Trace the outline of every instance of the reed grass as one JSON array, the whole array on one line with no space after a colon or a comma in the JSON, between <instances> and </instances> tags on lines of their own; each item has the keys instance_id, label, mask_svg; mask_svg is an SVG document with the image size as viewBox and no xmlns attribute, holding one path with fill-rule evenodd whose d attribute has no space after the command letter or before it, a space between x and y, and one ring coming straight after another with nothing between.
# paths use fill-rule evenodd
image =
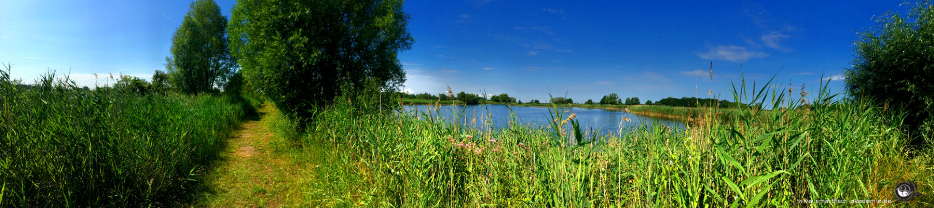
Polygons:
<instances>
[{"instance_id":1,"label":"reed grass","mask_svg":"<svg viewBox=\"0 0 934 208\"><path fill-rule=\"evenodd\" d=\"M119 207L176 206L189 199L192 192L197 186L203 167L211 162L223 146L227 136L245 116L244 106L226 97L205 95L191 96L174 94L162 95L153 94L144 96L108 87L92 89L80 88L66 77L58 77L52 72L40 78L34 86L24 85L9 78L10 65L6 65L6 72L0 72L0 178L3 188L0 192L0 207Z\"/></svg>"},{"instance_id":2,"label":"reed grass","mask_svg":"<svg viewBox=\"0 0 934 208\"><path fill-rule=\"evenodd\" d=\"M445 120L432 113L367 113L371 95L350 95L337 99L333 105L319 108L320 116L307 132L300 133L285 124L280 130L292 135L296 148L305 153L294 156L296 160L315 164L314 174L316 178L305 185L306 200L317 206L475 207L492 206L507 207L770 207L811 206L892 206L905 207L932 206L932 158L930 149L914 150L906 146L907 135L899 128L901 116L867 104L832 97L825 88L808 108L797 109L799 103L791 103L787 108L768 111L743 107L737 108L729 122L707 122L682 130L673 130L655 122L653 126L630 126L625 134L593 134L553 104L551 127L536 128L516 121L514 113L508 128L494 130L491 124L484 127L464 127L455 123L462 119ZM785 90L762 88L748 95L744 82L734 86L734 97L752 97L751 104L764 104L768 98L786 98ZM908 202L898 202L892 195L895 183L914 180L925 195ZM801 200L892 200L892 204L803 204ZM716 120L720 113L698 113L703 119Z\"/></svg>"}]
</instances>

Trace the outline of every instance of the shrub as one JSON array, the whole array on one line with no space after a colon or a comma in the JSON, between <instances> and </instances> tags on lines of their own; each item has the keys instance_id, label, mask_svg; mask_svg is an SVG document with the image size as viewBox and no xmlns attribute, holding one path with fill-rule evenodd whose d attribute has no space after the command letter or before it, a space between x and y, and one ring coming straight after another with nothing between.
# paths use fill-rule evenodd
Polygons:
<instances>
[{"instance_id":1,"label":"shrub","mask_svg":"<svg viewBox=\"0 0 934 208\"><path fill-rule=\"evenodd\" d=\"M903 110L907 115L903 123L911 130L917 133L929 133L932 122L931 116L934 111L934 80L934 49L934 27L934 6L931 1L919 2L904 15L893 12L887 12L875 20L879 24L861 32L855 43L855 50L856 56L852 67L846 70L846 87L849 93L858 99L864 99L880 106L894 107ZM912 143L917 144L919 139Z\"/></svg>"}]
</instances>

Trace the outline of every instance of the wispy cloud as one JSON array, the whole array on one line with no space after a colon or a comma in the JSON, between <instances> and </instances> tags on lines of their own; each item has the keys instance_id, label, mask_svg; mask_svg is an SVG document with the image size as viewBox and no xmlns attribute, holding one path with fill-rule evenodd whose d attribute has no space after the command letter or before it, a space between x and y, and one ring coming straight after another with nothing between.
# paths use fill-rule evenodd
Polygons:
<instances>
[{"instance_id":1,"label":"wispy cloud","mask_svg":"<svg viewBox=\"0 0 934 208\"><path fill-rule=\"evenodd\" d=\"M455 70L439 69L441 70L437 70L443 73L460 73L459 71Z\"/></svg>"},{"instance_id":2,"label":"wispy cloud","mask_svg":"<svg viewBox=\"0 0 934 208\"><path fill-rule=\"evenodd\" d=\"M481 69L486 70L492 70L495 68L488 67L484 67Z\"/></svg>"},{"instance_id":3,"label":"wispy cloud","mask_svg":"<svg viewBox=\"0 0 934 208\"><path fill-rule=\"evenodd\" d=\"M526 54L528 54L528 56L534 56L538 55L538 51L530 51Z\"/></svg>"},{"instance_id":4,"label":"wispy cloud","mask_svg":"<svg viewBox=\"0 0 934 208\"><path fill-rule=\"evenodd\" d=\"M697 53L698 56L704 59L725 60L735 62L739 62L746 61L752 58L760 58L767 57L769 54L762 52L752 51L748 50L744 47L737 46L733 45L724 46L720 46L712 48L706 53Z\"/></svg>"},{"instance_id":5,"label":"wispy cloud","mask_svg":"<svg viewBox=\"0 0 934 208\"><path fill-rule=\"evenodd\" d=\"M791 49L786 48L780 45L780 41L783 39L790 37L777 31L773 31L769 33L762 35L761 38L764 44L769 47L772 48L784 51L791 51Z\"/></svg>"},{"instance_id":6,"label":"wispy cloud","mask_svg":"<svg viewBox=\"0 0 934 208\"><path fill-rule=\"evenodd\" d=\"M710 74L706 71L705 71L698 69L699 70L687 71L680 71L681 74L691 77L702 77L707 76Z\"/></svg>"},{"instance_id":7,"label":"wispy cloud","mask_svg":"<svg viewBox=\"0 0 934 208\"><path fill-rule=\"evenodd\" d=\"M564 10L563 9L559 9L555 10L557 9L547 8L545 8L542 10L550 13L559 14L564 14Z\"/></svg>"},{"instance_id":8,"label":"wispy cloud","mask_svg":"<svg viewBox=\"0 0 934 208\"><path fill-rule=\"evenodd\" d=\"M537 43L532 46L532 49L548 49L552 48L552 45L545 43Z\"/></svg>"},{"instance_id":9,"label":"wispy cloud","mask_svg":"<svg viewBox=\"0 0 934 208\"><path fill-rule=\"evenodd\" d=\"M408 94L413 94L413 90L410 88L406 89L400 90L400 92Z\"/></svg>"},{"instance_id":10,"label":"wispy cloud","mask_svg":"<svg viewBox=\"0 0 934 208\"><path fill-rule=\"evenodd\" d=\"M565 19L565 10L563 9L557 9L547 8L543 8L543 11L548 12L550 13L559 15L562 19Z\"/></svg>"},{"instance_id":11,"label":"wispy cloud","mask_svg":"<svg viewBox=\"0 0 934 208\"><path fill-rule=\"evenodd\" d=\"M836 81L845 80L847 76L840 74L836 75L832 75L823 79L825 81L829 80Z\"/></svg>"},{"instance_id":12,"label":"wispy cloud","mask_svg":"<svg viewBox=\"0 0 934 208\"><path fill-rule=\"evenodd\" d=\"M401 64L405 66L418 66L423 64L412 63L402 62Z\"/></svg>"}]
</instances>

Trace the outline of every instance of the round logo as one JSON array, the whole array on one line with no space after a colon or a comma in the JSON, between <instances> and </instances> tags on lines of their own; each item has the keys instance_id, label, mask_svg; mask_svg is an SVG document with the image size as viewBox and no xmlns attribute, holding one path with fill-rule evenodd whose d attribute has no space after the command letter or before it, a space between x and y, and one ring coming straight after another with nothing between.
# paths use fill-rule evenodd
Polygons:
<instances>
[{"instance_id":1,"label":"round logo","mask_svg":"<svg viewBox=\"0 0 934 208\"><path fill-rule=\"evenodd\" d=\"M906 181L908 182L903 182L896 185L895 187L895 191L894 193L896 198L901 201L910 201L914 196L919 195L920 195L920 193L916 193L917 187L916 183L912 181Z\"/></svg>"}]
</instances>

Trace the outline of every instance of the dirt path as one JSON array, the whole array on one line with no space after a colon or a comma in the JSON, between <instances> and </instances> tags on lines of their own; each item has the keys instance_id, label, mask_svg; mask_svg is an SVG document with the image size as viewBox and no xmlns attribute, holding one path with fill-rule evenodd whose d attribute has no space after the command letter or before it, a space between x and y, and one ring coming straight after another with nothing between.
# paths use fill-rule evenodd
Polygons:
<instances>
[{"instance_id":1,"label":"dirt path","mask_svg":"<svg viewBox=\"0 0 934 208\"><path fill-rule=\"evenodd\" d=\"M267 105L259 109L259 115L244 124L228 141L228 145L225 151L221 153L219 160L203 179L206 190L194 206L199 207L300 207L302 199L300 181L304 178L303 171L291 162L289 155L279 150L278 145L282 139L276 137L270 129L270 117L274 114L276 109Z\"/></svg>"}]
</instances>

